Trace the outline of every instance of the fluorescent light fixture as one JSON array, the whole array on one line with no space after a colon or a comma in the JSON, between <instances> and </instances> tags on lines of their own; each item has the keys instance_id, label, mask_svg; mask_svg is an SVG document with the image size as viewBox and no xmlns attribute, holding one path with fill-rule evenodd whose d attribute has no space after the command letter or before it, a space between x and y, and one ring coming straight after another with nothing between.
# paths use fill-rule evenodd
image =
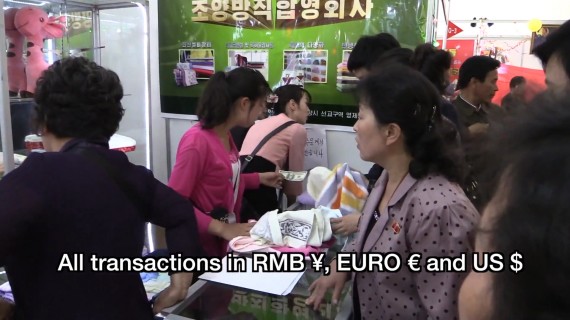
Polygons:
<instances>
[{"instance_id":1,"label":"fluorescent light fixture","mask_svg":"<svg viewBox=\"0 0 570 320\"><path fill-rule=\"evenodd\" d=\"M43 6L49 3L50 2L44 1L27 1L9 0L3 0L6 2L22 4L27 5L39 6Z\"/></svg>"},{"instance_id":2,"label":"fluorescent light fixture","mask_svg":"<svg viewBox=\"0 0 570 320\"><path fill-rule=\"evenodd\" d=\"M143 47L143 52L145 64L145 87L145 95L144 93L145 101L145 115L146 143L146 167L150 169L151 166L150 161L151 156L150 154L151 150L150 123L150 113L149 90L149 54L148 50L149 42L149 35L148 18L146 9L141 3L135 2L130 2L137 6L140 10L143 17L143 25L144 31L143 40L144 38ZM152 227L150 223L147 223L147 233L149 248L149 252L153 252L155 250L155 246Z\"/></svg>"}]
</instances>

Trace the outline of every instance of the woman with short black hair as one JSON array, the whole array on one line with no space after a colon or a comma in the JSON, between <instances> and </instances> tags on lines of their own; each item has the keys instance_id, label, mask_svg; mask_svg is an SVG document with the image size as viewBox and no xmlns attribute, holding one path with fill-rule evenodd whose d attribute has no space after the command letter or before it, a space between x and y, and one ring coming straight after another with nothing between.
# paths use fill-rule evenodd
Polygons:
<instances>
[{"instance_id":1,"label":"woman with short black hair","mask_svg":"<svg viewBox=\"0 0 570 320\"><path fill-rule=\"evenodd\" d=\"M56 62L46 70L38 80L35 95L37 106L37 124L46 152L30 154L23 164L0 180L0 266L5 266L16 303L16 319L52 319L62 314L69 319L154 319L139 273L135 272L106 272L90 262L93 255L106 258L141 258L147 221L165 228L168 248L184 257L201 256L202 252L197 235L197 224L192 205L169 188L155 179L147 168L131 164L124 152L109 150L108 141L118 128L124 112L122 105L123 89L116 73L83 58L67 58ZM176 273L171 276L171 285L157 300L154 307L156 312L185 298L193 276L187 273ZM69 270L83 266L82 270ZM81 258L73 254L84 254Z\"/></svg>"}]
</instances>

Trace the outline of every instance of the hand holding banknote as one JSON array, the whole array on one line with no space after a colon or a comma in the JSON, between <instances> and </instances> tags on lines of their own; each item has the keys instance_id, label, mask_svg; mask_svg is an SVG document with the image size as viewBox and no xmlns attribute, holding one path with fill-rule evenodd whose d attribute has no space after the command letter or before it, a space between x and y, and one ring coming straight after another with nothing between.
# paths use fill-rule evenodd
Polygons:
<instances>
[{"instance_id":1,"label":"hand holding banknote","mask_svg":"<svg viewBox=\"0 0 570 320\"><path fill-rule=\"evenodd\" d=\"M290 171L280 170L279 173L283 176L285 180L292 181L303 181L305 178L307 174L307 171Z\"/></svg>"}]
</instances>

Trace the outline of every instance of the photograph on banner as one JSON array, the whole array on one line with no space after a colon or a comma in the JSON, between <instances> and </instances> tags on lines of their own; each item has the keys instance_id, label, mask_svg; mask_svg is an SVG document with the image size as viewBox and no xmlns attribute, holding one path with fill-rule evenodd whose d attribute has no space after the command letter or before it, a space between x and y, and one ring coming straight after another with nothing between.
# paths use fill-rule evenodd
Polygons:
<instances>
[{"instance_id":1,"label":"photograph on banner","mask_svg":"<svg viewBox=\"0 0 570 320\"><path fill-rule=\"evenodd\" d=\"M525 52L525 45L529 40L528 38L510 39L502 39L482 38L480 42L480 50L479 55L488 56L497 60L502 64L518 66L522 66L522 64Z\"/></svg>"},{"instance_id":2,"label":"photograph on banner","mask_svg":"<svg viewBox=\"0 0 570 320\"><path fill-rule=\"evenodd\" d=\"M198 79L209 79L215 72L215 57L213 49L180 49L179 52L179 63L189 63L191 69L195 71Z\"/></svg>"},{"instance_id":3,"label":"photograph on banner","mask_svg":"<svg viewBox=\"0 0 570 320\"><path fill-rule=\"evenodd\" d=\"M354 76L354 74L348 70L347 63L350 56L351 50L343 50L342 58L342 62L337 65L337 82L336 87L338 91L343 92L348 92L353 91L356 87L358 83L358 78Z\"/></svg>"},{"instance_id":4,"label":"photograph on banner","mask_svg":"<svg viewBox=\"0 0 570 320\"><path fill-rule=\"evenodd\" d=\"M305 84L305 79L306 75L304 70L283 70L282 74L281 79L278 86L277 87L288 85L296 85L300 86L304 88Z\"/></svg>"},{"instance_id":5,"label":"photograph on banner","mask_svg":"<svg viewBox=\"0 0 570 320\"><path fill-rule=\"evenodd\" d=\"M193 86L198 84L196 72L192 68L190 63L178 63L176 67L173 71L175 81L177 86L182 87L188 87Z\"/></svg>"},{"instance_id":6,"label":"photograph on banner","mask_svg":"<svg viewBox=\"0 0 570 320\"><path fill-rule=\"evenodd\" d=\"M536 47L544 42L549 34L554 31L560 27L560 25L542 25L542 27L536 32L532 32L531 39L530 53L532 53L532 50Z\"/></svg>"},{"instance_id":7,"label":"photograph on banner","mask_svg":"<svg viewBox=\"0 0 570 320\"><path fill-rule=\"evenodd\" d=\"M269 50L228 50L228 64L231 68L236 67L246 67L251 68L257 70L264 76L267 81L269 80Z\"/></svg>"},{"instance_id":8,"label":"photograph on banner","mask_svg":"<svg viewBox=\"0 0 570 320\"><path fill-rule=\"evenodd\" d=\"M305 80L306 83L327 83L328 50L287 50L283 52L284 71L304 71L306 79Z\"/></svg>"}]
</instances>

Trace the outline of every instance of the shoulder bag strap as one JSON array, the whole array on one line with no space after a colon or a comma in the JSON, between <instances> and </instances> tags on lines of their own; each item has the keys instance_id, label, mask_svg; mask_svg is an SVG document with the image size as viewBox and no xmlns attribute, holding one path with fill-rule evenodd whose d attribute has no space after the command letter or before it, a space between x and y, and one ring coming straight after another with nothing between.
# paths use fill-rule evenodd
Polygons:
<instances>
[{"instance_id":1,"label":"shoulder bag strap","mask_svg":"<svg viewBox=\"0 0 570 320\"><path fill-rule=\"evenodd\" d=\"M86 158L103 169L108 175L119 187L132 203L145 218L146 221L148 218L148 208L144 205L145 201L141 198L131 184L124 179L115 166L111 165L109 161L96 151L86 147L79 147L69 150L69 152L82 155Z\"/></svg>"},{"instance_id":2,"label":"shoulder bag strap","mask_svg":"<svg viewBox=\"0 0 570 320\"><path fill-rule=\"evenodd\" d=\"M282 131L293 124L297 123L296 122L291 120L283 124L275 129L263 138L262 140L256 147L252 152L251 154L246 157L244 162L241 167L241 171L242 173L245 169L253 159L257 153L263 146L265 143L278 133Z\"/></svg>"}]
</instances>

